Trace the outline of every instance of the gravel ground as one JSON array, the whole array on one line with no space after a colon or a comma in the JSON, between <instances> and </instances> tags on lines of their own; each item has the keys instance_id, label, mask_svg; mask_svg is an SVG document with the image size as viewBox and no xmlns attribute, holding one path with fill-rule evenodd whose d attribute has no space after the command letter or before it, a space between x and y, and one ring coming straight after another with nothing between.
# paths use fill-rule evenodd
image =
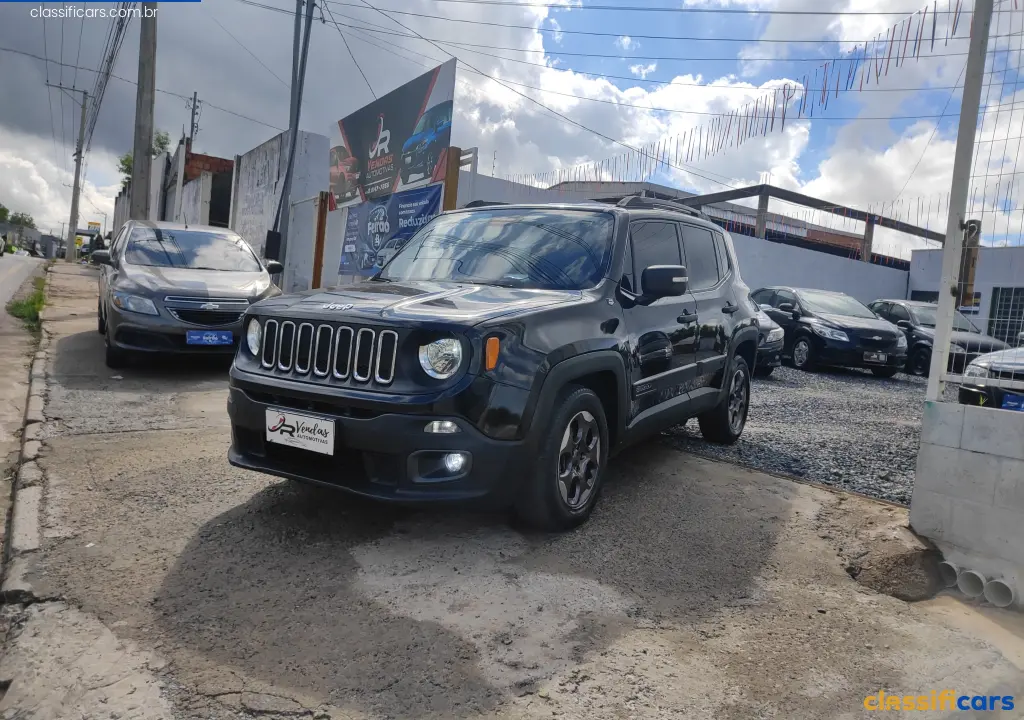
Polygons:
<instances>
[{"instance_id":1,"label":"gravel ground","mask_svg":"<svg viewBox=\"0 0 1024 720\"><path fill-rule=\"evenodd\" d=\"M703 441L695 419L663 434L677 448L716 459L724 459L764 471L780 473L903 504L909 504L913 485L926 380L900 373L891 379L879 379L867 371L828 368L812 374L781 366L767 379L754 379L748 423L740 440L733 446L718 446ZM949 388L946 396L955 402L955 389Z\"/></svg>"}]
</instances>

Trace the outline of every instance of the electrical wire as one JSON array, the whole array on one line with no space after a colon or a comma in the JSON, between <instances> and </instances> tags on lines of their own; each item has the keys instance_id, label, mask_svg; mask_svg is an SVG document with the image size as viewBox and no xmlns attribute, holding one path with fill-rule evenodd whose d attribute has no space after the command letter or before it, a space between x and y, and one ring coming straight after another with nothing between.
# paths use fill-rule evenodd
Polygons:
<instances>
[{"instance_id":1,"label":"electrical wire","mask_svg":"<svg viewBox=\"0 0 1024 720\"><path fill-rule=\"evenodd\" d=\"M60 158L57 146L53 111L52 96L48 74L49 66L46 27L46 19L44 16L42 26L44 53L44 65L45 89L47 96L53 146L54 154L55 168L60 167Z\"/></svg>"},{"instance_id":2,"label":"electrical wire","mask_svg":"<svg viewBox=\"0 0 1024 720\"><path fill-rule=\"evenodd\" d=\"M75 64L77 65L80 61L80 58L82 46L82 40L84 31L85 19L84 15L80 24L80 32L78 42L78 47ZM76 89L77 77L78 71L76 69L73 77L72 88ZM88 3L87 1L82 4L86 7Z\"/></svg>"},{"instance_id":3,"label":"electrical wire","mask_svg":"<svg viewBox=\"0 0 1024 720\"><path fill-rule=\"evenodd\" d=\"M281 78L254 53L233 34L207 9L207 13L212 20L237 44L244 50L260 65L284 86L288 88L288 83Z\"/></svg>"},{"instance_id":4,"label":"electrical wire","mask_svg":"<svg viewBox=\"0 0 1024 720\"><path fill-rule=\"evenodd\" d=\"M697 6L675 7L635 5L576 5L568 6L564 3L527 3L508 0L433 0L434 2L453 3L468 5L502 6L529 9L542 8L579 11L586 10L644 12L659 12L693 14L721 14L811 16L833 15L840 16L869 16L876 15L909 17L916 13L904 11L851 11L781 10L753 8L737 8ZM337 2L333 4L360 7L357 3ZM939 14L953 14L955 10L938 10ZM960 9L960 14L972 14L973 10ZM392 12L391 8L381 8L386 12Z\"/></svg>"},{"instance_id":5,"label":"electrical wire","mask_svg":"<svg viewBox=\"0 0 1024 720\"><path fill-rule=\"evenodd\" d=\"M65 129L64 93L61 89L60 94L61 122L62 142L61 141L62 155L62 159L65 172L68 172L67 161L67 143ZM60 62L61 64L61 69L58 82L58 86L63 86L63 60L64 38L64 26L66 18L62 14L61 21ZM66 9L66 2L61 5Z\"/></svg>"},{"instance_id":6,"label":"electrical wire","mask_svg":"<svg viewBox=\"0 0 1024 720\"><path fill-rule=\"evenodd\" d=\"M377 96L361 66L355 57L345 37L337 23L329 6L324 2L320 2L321 11L326 10L331 19L332 23L337 31L349 55L363 79L375 101ZM324 23L323 12L321 12L321 22Z\"/></svg>"}]
</instances>

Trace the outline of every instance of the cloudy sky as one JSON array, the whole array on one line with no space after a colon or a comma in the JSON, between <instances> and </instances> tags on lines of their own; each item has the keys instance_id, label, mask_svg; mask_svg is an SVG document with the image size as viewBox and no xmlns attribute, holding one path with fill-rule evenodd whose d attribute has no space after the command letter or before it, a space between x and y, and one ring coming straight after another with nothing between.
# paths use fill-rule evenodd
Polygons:
<instances>
[{"instance_id":1,"label":"cloudy sky","mask_svg":"<svg viewBox=\"0 0 1024 720\"><path fill-rule=\"evenodd\" d=\"M452 143L480 149L481 173L541 173L619 155L624 149L609 138L634 146L685 133L712 114L727 112L765 95L765 89L802 83L805 75L903 20L901 16L922 10L922 0L614 0L614 4L692 9L829 11L821 15L603 10L588 6L613 4L613 0L490 4L463 0L329 0L323 20L314 23L301 128L323 134L339 118L386 92L454 54L460 58ZM905 62L864 91L843 92L812 120L788 121L785 128L681 169L663 168L654 179L682 188L709 192L758 181L768 172L772 183L849 205L876 210L900 197L903 219L943 229L945 221L939 202L949 188L959 100L970 16L962 17L958 40L943 40L949 16L940 12L935 56ZM292 28L286 0L204 0L160 5L157 74L156 126L178 139L190 119L185 99L197 90L203 103L195 149L231 158L265 141L287 125ZM111 20L31 18L32 3L0 3L0 201L11 209L30 212L43 230L58 230L68 213L78 109L46 81L92 90ZM120 187L115 158L132 146L138 38L138 20L132 22L106 91L88 157L82 221L112 219L113 199ZM875 251L906 256L919 241L890 233L877 234ZM997 13L995 34L1018 35L998 42L1019 44L1024 15L1019 12ZM343 42L343 33L370 86L364 81ZM855 232L854 224L807 217ZM1007 111L1002 126L1024 121ZM549 111L564 115L595 133L569 123ZM416 33L439 43L404 36Z\"/></svg>"}]
</instances>

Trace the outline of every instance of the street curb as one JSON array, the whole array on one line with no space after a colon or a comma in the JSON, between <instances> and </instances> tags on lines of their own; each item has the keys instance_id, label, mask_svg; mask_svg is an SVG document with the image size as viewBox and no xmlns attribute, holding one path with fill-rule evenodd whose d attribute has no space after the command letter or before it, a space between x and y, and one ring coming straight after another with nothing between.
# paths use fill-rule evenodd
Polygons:
<instances>
[{"instance_id":1,"label":"street curb","mask_svg":"<svg viewBox=\"0 0 1024 720\"><path fill-rule=\"evenodd\" d=\"M8 603L26 603L38 600L28 579L32 556L41 546L41 522L44 473L36 461L42 449L40 435L45 416L46 365L51 336L44 323L41 330L39 342L30 367L28 390L22 427L20 460L12 490L11 514L8 530L6 546L3 550L3 581L0 587L0 601ZM44 273L45 280L44 295L49 296L50 272L48 267Z\"/></svg>"}]
</instances>

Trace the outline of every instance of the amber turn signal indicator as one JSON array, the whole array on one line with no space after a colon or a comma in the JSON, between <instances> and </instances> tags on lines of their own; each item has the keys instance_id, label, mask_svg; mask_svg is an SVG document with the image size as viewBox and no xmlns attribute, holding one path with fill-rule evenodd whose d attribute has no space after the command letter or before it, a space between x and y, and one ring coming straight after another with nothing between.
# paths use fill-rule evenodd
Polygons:
<instances>
[{"instance_id":1,"label":"amber turn signal indicator","mask_svg":"<svg viewBox=\"0 0 1024 720\"><path fill-rule=\"evenodd\" d=\"M499 351L499 339L496 337L491 337L487 339L485 349L485 370L492 370L496 367Z\"/></svg>"}]
</instances>

